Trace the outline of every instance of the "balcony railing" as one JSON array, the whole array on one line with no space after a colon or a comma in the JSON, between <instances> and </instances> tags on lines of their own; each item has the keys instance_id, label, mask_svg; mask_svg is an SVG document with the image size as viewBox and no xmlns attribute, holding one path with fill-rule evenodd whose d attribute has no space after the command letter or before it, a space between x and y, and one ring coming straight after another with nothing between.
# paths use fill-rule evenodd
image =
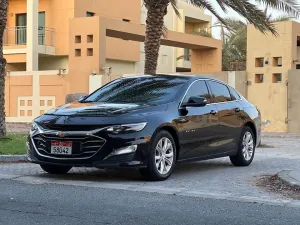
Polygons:
<instances>
[{"instance_id":1,"label":"balcony railing","mask_svg":"<svg viewBox=\"0 0 300 225\"><path fill-rule=\"evenodd\" d=\"M19 26L15 27L7 27L4 32L3 40L3 44L4 46L25 45L27 44L27 27L25 26ZM38 39L39 45L53 46L54 48L55 42L55 30L52 28L43 27L39 27L38 30Z\"/></svg>"}]
</instances>

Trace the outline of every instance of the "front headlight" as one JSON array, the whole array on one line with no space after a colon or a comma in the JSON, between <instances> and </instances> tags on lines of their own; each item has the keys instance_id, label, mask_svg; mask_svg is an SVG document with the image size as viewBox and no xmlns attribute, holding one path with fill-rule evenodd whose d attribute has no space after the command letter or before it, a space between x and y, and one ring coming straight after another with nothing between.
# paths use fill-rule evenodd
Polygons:
<instances>
[{"instance_id":1,"label":"front headlight","mask_svg":"<svg viewBox=\"0 0 300 225\"><path fill-rule=\"evenodd\" d=\"M106 129L108 132L116 134L125 133L139 132L140 131L144 129L147 124L148 123L144 122L142 123L130 124L118 125L112 126Z\"/></svg>"},{"instance_id":2,"label":"front headlight","mask_svg":"<svg viewBox=\"0 0 300 225\"><path fill-rule=\"evenodd\" d=\"M33 132L37 131L38 129L38 127L36 123L34 122L32 122L30 131Z\"/></svg>"},{"instance_id":3,"label":"front headlight","mask_svg":"<svg viewBox=\"0 0 300 225\"><path fill-rule=\"evenodd\" d=\"M31 125L30 131L30 135L33 135L37 133L38 131L39 133L39 128L37 124L36 122L35 124L34 120Z\"/></svg>"}]
</instances>

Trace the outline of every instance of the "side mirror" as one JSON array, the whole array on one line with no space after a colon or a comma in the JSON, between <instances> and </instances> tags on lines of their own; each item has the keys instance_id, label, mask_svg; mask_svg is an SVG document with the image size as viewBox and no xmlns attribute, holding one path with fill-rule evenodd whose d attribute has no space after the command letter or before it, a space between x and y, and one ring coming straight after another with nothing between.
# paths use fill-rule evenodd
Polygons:
<instances>
[{"instance_id":1,"label":"side mirror","mask_svg":"<svg viewBox=\"0 0 300 225\"><path fill-rule=\"evenodd\" d=\"M75 94L70 94L66 95L65 103L67 104L70 103L82 100L88 96L86 93L73 93Z\"/></svg>"},{"instance_id":2,"label":"side mirror","mask_svg":"<svg viewBox=\"0 0 300 225\"><path fill-rule=\"evenodd\" d=\"M187 103L185 103L181 106L186 107L202 107L206 105L207 103L207 99L204 97L193 96L189 98Z\"/></svg>"},{"instance_id":3,"label":"side mirror","mask_svg":"<svg viewBox=\"0 0 300 225\"><path fill-rule=\"evenodd\" d=\"M88 96L86 95L82 96L78 99L78 102L81 102Z\"/></svg>"}]
</instances>

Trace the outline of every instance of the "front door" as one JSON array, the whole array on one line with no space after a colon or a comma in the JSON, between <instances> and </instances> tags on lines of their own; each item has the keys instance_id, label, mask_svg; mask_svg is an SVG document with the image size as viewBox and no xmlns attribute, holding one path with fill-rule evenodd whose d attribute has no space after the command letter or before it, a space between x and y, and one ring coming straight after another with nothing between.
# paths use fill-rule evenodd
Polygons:
<instances>
[{"instance_id":1,"label":"front door","mask_svg":"<svg viewBox=\"0 0 300 225\"><path fill-rule=\"evenodd\" d=\"M189 98L193 96L204 97L207 99L208 104L203 107L189 107L180 110L180 117L176 120L177 126L179 129L180 136L182 148L181 152L180 159L189 159L196 158L204 156L211 155L215 152L214 142L216 141L216 135L215 131L218 126L218 117L216 113L217 110L215 105L211 104L211 97L208 90L205 80L199 80L192 84L187 93L183 101L183 103L187 102Z\"/></svg>"},{"instance_id":2,"label":"front door","mask_svg":"<svg viewBox=\"0 0 300 225\"><path fill-rule=\"evenodd\" d=\"M207 81L213 96L213 101L217 107L219 123L219 127L217 130L219 139L216 145L218 148L216 153L221 153L233 151L235 150L239 141L241 130L242 124L241 126L242 121L239 114L242 108L238 101L234 100L227 86L221 83L214 81Z\"/></svg>"}]
</instances>

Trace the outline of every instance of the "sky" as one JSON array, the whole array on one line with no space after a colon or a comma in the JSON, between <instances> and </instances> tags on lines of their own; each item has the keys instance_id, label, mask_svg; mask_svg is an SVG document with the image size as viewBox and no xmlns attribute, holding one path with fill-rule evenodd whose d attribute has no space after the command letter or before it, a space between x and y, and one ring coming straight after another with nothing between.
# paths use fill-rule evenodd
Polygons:
<instances>
[{"instance_id":1,"label":"sky","mask_svg":"<svg viewBox=\"0 0 300 225\"><path fill-rule=\"evenodd\" d=\"M243 17L242 17L237 13L232 10L228 10L227 14L223 12L221 8L218 5L215 0L211 0L212 3L216 10L221 16L226 17L236 18L242 20L243 20ZM216 38L220 39L220 29L218 28L212 28L212 33L214 38ZM273 17L283 15L285 14L276 10L270 9L269 12L272 16ZM249 0L250 2L258 5L260 9L264 9L265 8L263 5L257 4L255 0ZM205 10L206 14L211 15L213 16L213 24L217 22L217 20L208 10ZM300 21L299 19L294 19L297 20L299 23ZM300 0L297 0L299 3L300 5Z\"/></svg>"}]
</instances>

